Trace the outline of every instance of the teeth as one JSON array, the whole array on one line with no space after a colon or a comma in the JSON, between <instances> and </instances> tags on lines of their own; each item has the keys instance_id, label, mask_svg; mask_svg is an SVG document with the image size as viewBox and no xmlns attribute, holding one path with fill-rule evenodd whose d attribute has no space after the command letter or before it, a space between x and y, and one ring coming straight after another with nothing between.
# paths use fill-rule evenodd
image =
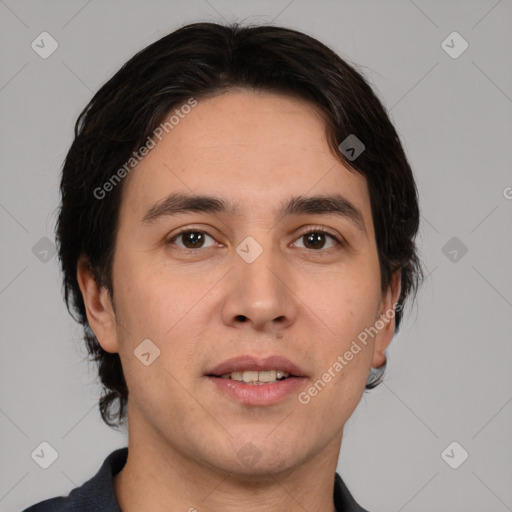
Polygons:
<instances>
[{"instance_id":1,"label":"teeth","mask_svg":"<svg viewBox=\"0 0 512 512\"><path fill-rule=\"evenodd\" d=\"M234 372L222 375L221 377L225 379L230 379L235 380L241 382L253 384L254 383L265 383L274 382L278 380L289 376L290 374L286 372L279 370L268 370L264 371L254 371Z\"/></svg>"},{"instance_id":2,"label":"teeth","mask_svg":"<svg viewBox=\"0 0 512 512\"><path fill-rule=\"evenodd\" d=\"M277 375L277 371L275 370L269 370L271 371L266 371L258 372L258 380L262 382L272 382L276 380Z\"/></svg>"}]
</instances>

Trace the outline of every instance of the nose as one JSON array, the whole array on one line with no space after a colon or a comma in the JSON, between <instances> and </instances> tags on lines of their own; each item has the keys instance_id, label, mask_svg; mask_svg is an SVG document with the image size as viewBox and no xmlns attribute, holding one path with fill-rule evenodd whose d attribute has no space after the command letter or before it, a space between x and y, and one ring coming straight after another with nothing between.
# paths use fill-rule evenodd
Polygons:
<instances>
[{"instance_id":1,"label":"nose","mask_svg":"<svg viewBox=\"0 0 512 512\"><path fill-rule=\"evenodd\" d=\"M249 263L237 255L234 259L234 269L227 275L228 283L222 313L224 322L227 326L248 329L253 329L263 332L280 331L290 326L295 320L297 316L297 298L293 292L293 278L284 261L279 263L277 255L272 254L271 249L267 249L254 261Z\"/></svg>"}]
</instances>

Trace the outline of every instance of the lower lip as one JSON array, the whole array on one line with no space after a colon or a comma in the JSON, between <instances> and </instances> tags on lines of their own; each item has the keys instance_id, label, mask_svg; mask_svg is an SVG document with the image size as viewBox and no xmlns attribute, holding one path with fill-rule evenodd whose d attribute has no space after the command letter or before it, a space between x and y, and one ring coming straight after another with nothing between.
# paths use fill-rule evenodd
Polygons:
<instances>
[{"instance_id":1,"label":"lower lip","mask_svg":"<svg viewBox=\"0 0 512 512\"><path fill-rule=\"evenodd\" d=\"M217 377L207 377L220 391L244 404L251 405L270 405L278 402L288 395L298 390L302 385L305 379L304 377L289 377L283 380L265 384L248 384L234 380Z\"/></svg>"}]
</instances>

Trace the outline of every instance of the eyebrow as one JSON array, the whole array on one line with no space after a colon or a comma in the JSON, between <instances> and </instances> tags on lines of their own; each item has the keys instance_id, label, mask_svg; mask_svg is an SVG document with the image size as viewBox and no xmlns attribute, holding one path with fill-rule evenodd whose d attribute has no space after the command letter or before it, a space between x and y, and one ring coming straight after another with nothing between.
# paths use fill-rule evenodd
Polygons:
<instances>
[{"instance_id":1,"label":"eyebrow","mask_svg":"<svg viewBox=\"0 0 512 512\"><path fill-rule=\"evenodd\" d=\"M221 214L233 216L240 216L242 212L239 205L231 203L223 198L206 195L192 195L181 193L171 193L150 208L142 219L142 223L150 224L161 218L194 212ZM328 195L302 196L294 196L281 205L277 212L277 218L305 214L331 214L348 220L365 234L367 233L362 214L358 208L346 198L338 193Z\"/></svg>"}]
</instances>

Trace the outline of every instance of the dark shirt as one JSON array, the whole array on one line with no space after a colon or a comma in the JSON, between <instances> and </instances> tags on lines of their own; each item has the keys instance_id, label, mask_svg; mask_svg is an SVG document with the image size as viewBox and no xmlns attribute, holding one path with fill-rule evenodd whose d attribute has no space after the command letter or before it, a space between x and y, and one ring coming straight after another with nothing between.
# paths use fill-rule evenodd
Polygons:
<instances>
[{"instance_id":1,"label":"dark shirt","mask_svg":"<svg viewBox=\"0 0 512 512\"><path fill-rule=\"evenodd\" d=\"M128 447L115 450L107 456L97 474L82 485L74 489L65 497L56 497L45 500L31 506L21 512L121 512L114 492L113 477L122 470L126 462L128 454ZM368 512L356 503L338 473L335 473L334 502L337 512Z\"/></svg>"}]
</instances>

